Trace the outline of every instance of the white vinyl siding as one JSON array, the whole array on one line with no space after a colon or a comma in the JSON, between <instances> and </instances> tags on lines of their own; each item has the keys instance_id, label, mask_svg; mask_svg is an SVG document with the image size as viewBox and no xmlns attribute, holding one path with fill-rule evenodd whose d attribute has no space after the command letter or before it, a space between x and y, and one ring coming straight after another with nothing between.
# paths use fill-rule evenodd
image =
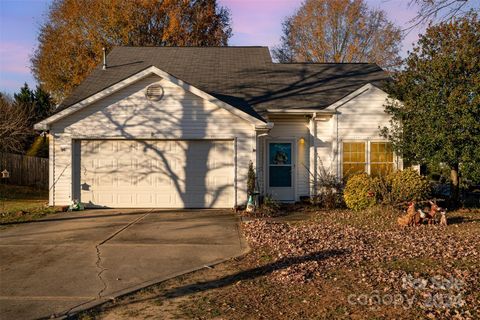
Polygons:
<instances>
[{"instance_id":1,"label":"white vinyl siding","mask_svg":"<svg viewBox=\"0 0 480 320\"><path fill-rule=\"evenodd\" d=\"M316 127L316 140L315 142L317 150L317 157L316 161L318 166L323 166L324 170L330 171L334 169L334 156L333 151L334 143L334 117L328 115L323 116L319 116L315 119L314 124Z\"/></svg>"},{"instance_id":2,"label":"white vinyl siding","mask_svg":"<svg viewBox=\"0 0 480 320\"><path fill-rule=\"evenodd\" d=\"M314 122L316 126L311 134L316 134L316 138L315 142L317 150L317 173L323 163L324 168L342 177L342 143L345 141L353 142L384 141L380 134L379 128L390 125L390 117L385 111L385 105L388 95L383 91L371 85L368 90L337 108L337 114L333 115L318 115ZM401 167L401 162L399 159L395 167Z\"/></svg>"},{"instance_id":3,"label":"white vinyl siding","mask_svg":"<svg viewBox=\"0 0 480 320\"><path fill-rule=\"evenodd\" d=\"M338 134L341 139L376 139L381 138L379 134L379 127L382 128L389 125L390 116L385 111L385 107L384 105L388 96L384 91L372 86L364 93L346 103L338 108Z\"/></svg>"},{"instance_id":4,"label":"white vinyl siding","mask_svg":"<svg viewBox=\"0 0 480 320\"><path fill-rule=\"evenodd\" d=\"M355 142L367 142L367 155L369 155L370 149L370 142L385 142L384 138L380 136L380 129L384 127L389 127L391 117L385 111L385 105L388 97L387 93L378 88L371 86L367 91L338 108L338 134L339 142L338 151L342 153L342 141ZM338 158L338 174L342 176L342 154ZM401 160L396 157L395 168L402 168ZM369 165L366 170L369 172Z\"/></svg>"},{"instance_id":5,"label":"white vinyl siding","mask_svg":"<svg viewBox=\"0 0 480 320\"><path fill-rule=\"evenodd\" d=\"M138 81L85 108L53 123L51 131L54 135L55 144L54 171L54 193L55 205L65 205L71 203L73 187L72 183L72 143L73 139L131 139L168 140L177 139L181 140L198 139L229 139L235 141L236 169L235 181L237 188L236 203L240 204L246 202L246 181L249 161L255 159L252 154L254 149L254 128L251 123L212 103L195 95L172 83L155 75L152 75ZM146 98L145 93L147 87L152 84L159 84L163 87L164 95L160 101L151 101Z\"/></svg>"}]
</instances>

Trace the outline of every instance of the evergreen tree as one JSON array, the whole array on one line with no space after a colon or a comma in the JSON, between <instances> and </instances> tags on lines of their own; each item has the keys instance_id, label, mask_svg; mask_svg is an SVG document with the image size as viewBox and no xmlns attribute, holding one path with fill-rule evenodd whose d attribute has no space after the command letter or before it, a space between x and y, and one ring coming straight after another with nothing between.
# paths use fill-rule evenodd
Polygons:
<instances>
[{"instance_id":1,"label":"evergreen tree","mask_svg":"<svg viewBox=\"0 0 480 320\"><path fill-rule=\"evenodd\" d=\"M450 167L453 200L457 202L459 194L459 174L480 181L480 24L476 13L472 12L464 17L429 27L407 58L405 70L397 75L391 89L391 96L402 103L391 102L385 109L392 117L391 129L383 128L383 135L391 140L397 152L403 155L405 160L414 163L446 164Z\"/></svg>"}]
</instances>

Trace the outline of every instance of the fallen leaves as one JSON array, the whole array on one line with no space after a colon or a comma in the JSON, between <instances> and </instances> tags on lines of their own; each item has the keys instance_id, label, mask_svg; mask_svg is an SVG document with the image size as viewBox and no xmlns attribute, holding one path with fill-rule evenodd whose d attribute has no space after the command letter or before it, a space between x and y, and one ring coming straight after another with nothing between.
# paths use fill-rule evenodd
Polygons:
<instances>
[{"instance_id":1,"label":"fallen leaves","mask_svg":"<svg viewBox=\"0 0 480 320\"><path fill-rule=\"evenodd\" d=\"M324 280L325 276L340 268L347 268L362 271L358 281L364 283L373 289L387 292L402 294L415 300L417 307L425 311L426 316L442 317L451 316L469 318L474 315L480 315L478 289L480 285L480 270L478 262L480 255L480 233L460 234L450 233L438 226L421 226L416 228L377 230L369 228L365 229L338 223L309 221L298 224L292 224L270 220L257 219L243 223L244 232L251 247L258 252L268 253L271 272L266 276L273 281L284 284L299 284ZM436 276L445 278L454 277L466 285L457 292L464 300L464 305L457 304L454 308L441 308L428 302L445 296L441 288L424 287L421 291L402 288L402 281L410 276L424 280Z\"/></svg>"}]
</instances>

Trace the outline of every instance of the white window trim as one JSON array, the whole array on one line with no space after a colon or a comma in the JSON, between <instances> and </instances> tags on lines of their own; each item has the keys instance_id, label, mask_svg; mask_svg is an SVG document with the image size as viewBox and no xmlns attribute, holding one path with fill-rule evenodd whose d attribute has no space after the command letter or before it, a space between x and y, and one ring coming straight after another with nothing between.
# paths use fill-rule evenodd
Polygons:
<instances>
[{"instance_id":1,"label":"white window trim","mask_svg":"<svg viewBox=\"0 0 480 320\"><path fill-rule=\"evenodd\" d=\"M366 173L370 175L371 173L371 143L377 143L379 142L384 143L388 143L388 140L383 139L359 138L350 138L346 139L340 139L340 156L339 154L340 161L340 178L343 178L344 175L343 168L344 163L343 158L343 147L344 143L365 142L365 149L366 155L365 153L366 165ZM393 151L393 164L394 170L401 170L400 159Z\"/></svg>"}]
</instances>

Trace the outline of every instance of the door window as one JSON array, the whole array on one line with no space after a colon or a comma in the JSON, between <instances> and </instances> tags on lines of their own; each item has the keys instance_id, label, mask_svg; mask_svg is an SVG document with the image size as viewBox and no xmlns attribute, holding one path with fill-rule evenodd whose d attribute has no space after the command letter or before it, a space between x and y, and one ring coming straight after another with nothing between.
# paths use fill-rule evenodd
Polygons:
<instances>
[{"instance_id":1,"label":"door window","mask_svg":"<svg viewBox=\"0 0 480 320\"><path fill-rule=\"evenodd\" d=\"M292 187L292 143L269 143L269 187Z\"/></svg>"}]
</instances>

